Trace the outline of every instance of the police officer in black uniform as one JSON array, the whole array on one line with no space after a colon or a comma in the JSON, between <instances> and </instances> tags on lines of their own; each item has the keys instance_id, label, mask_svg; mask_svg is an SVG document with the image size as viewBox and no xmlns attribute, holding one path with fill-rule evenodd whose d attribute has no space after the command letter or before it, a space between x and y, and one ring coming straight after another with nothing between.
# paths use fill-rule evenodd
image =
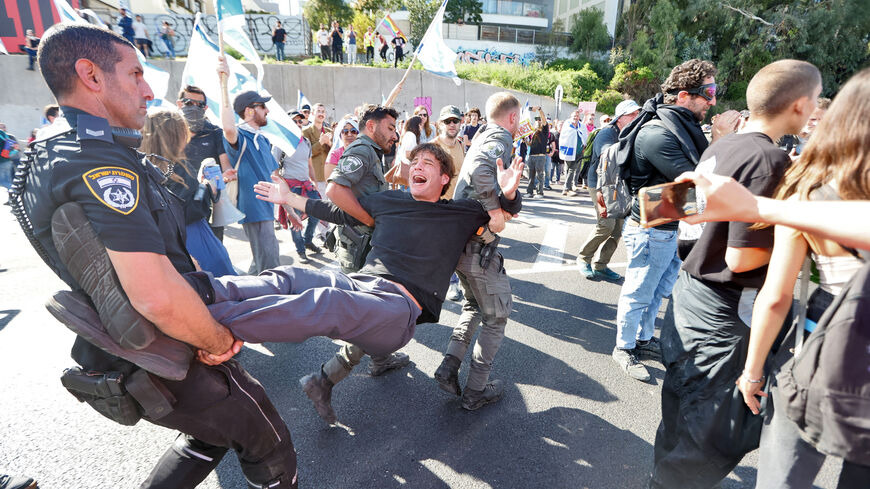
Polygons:
<instances>
[{"instance_id":1,"label":"police officer in black uniform","mask_svg":"<svg viewBox=\"0 0 870 489\"><path fill-rule=\"evenodd\" d=\"M228 449L236 450L250 487L297 488L296 457L288 430L261 386L232 357L242 346L227 329L213 320L198 295L180 274L196 269L185 248L183 213L177 199L163 186L167 177L136 153L147 100L153 98L132 45L115 33L90 25L56 25L45 34L39 50L40 70L62 109L64 119L53 125L50 132L33 144L33 156L19 173L16 211L24 225L44 259L72 289L89 293L106 324L111 322L112 303L131 304L162 334L217 356L209 365L205 356L182 366L180 380L172 380L148 373L126 359L125 350L115 344L116 357L77 335L71 356L85 370L105 374L88 376L115 380L116 398L94 392L78 397L108 416L115 412L108 401L121 400L125 385L135 401L122 422L135 423L138 415L155 424L179 430L182 434L163 456L141 488L194 488L214 469ZM76 253L76 239L84 240L91 228L109 251L101 258ZM93 280L96 267L113 268L117 273L117 285ZM76 229L58 241L58 221ZM135 390L129 379L145 379ZM157 400L157 409L142 399Z\"/></svg>"}]
</instances>

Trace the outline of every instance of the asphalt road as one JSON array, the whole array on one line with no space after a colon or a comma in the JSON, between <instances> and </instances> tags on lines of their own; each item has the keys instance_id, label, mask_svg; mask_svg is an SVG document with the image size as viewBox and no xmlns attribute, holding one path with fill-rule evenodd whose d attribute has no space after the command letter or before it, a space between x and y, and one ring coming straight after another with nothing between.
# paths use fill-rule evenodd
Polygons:
<instances>
[{"instance_id":1,"label":"asphalt road","mask_svg":"<svg viewBox=\"0 0 870 489\"><path fill-rule=\"evenodd\" d=\"M507 382L504 400L475 412L462 411L457 400L437 388L433 377L461 308L455 301L446 303L439 324L419 325L415 339L403 349L413 361L406 369L373 379L366 374L367 360L334 391L333 402L341 424L331 428L320 420L296 380L317 368L337 350L336 343L324 337L297 344L250 345L241 355L241 361L263 384L291 430L298 455L300 488L644 488L652 463L653 442L660 415L659 394L664 371L659 363L645 361L654 378L648 384L632 380L618 370L610 357L615 337L615 310L620 284L584 280L575 266L576 253L595 221L587 196L564 198L556 191L526 202L522 215L508 225L501 246L514 291L514 307L492 375ZM38 258L5 206L0 214L0 387L0 473L30 474L46 489L136 488L175 437L173 432L141 422L132 428L113 424L67 394L58 381L63 369L74 364L68 357L73 335L47 313L42 304L55 291L65 287ZM245 488L236 458L230 453L200 488ZM228 228L226 243L237 267L246 270L251 254L240 227ZM754 487L757 459L753 452L720 487L724 488ZM835 488L840 463L830 460L815 483L821 488ZM283 264L292 264L296 255L288 231L279 231ZM611 267L622 274L626 255L620 245ZM330 256L314 256L313 267L334 266ZM462 381L467 373L467 361L460 372Z\"/></svg>"}]
</instances>

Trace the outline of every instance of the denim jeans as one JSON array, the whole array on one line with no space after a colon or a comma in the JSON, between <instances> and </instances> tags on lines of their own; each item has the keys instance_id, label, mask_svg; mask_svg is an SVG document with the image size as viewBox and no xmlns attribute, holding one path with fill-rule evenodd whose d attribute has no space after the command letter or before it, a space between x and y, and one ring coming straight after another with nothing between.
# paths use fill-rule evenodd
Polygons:
<instances>
[{"instance_id":1,"label":"denim jeans","mask_svg":"<svg viewBox=\"0 0 870 489\"><path fill-rule=\"evenodd\" d=\"M545 168L544 175L544 187L549 189L551 182L552 160L551 156L547 155L546 158Z\"/></svg>"},{"instance_id":2,"label":"denim jeans","mask_svg":"<svg viewBox=\"0 0 870 489\"><path fill-rule=\"evenodd\" d=\"M276 60L281 61L285 60L284 53L284 42L275 42L276 52Z\"/></svg>"},{"instance_id":3,"label":"denim jeans","mask_svg":"<svg viewBox=\"0 0 870 489\"><path fill-rule=\"evenodd\" d=\"M305 253L305 245L312 243L313 237L318 224L319 220L312 217L308 216L304 230L304 231L291 230L292 239L296 247L297 252L301 254Z\"/></svg>"},{"instance_id":4,"label":"denim jeans","mask_svg":"<svg viewBox=\"0 0 870 489\"><path fill-rule=\"evenodd\" d=\"M527 193L532 196L536 187L539 194L543 194L544 186L544 173L546 162L546 155L530 155L528 159L529 177L529 183L527 189Z\"/></svg>"},{"instance_id":5,"label":"denim jeans","mask_svg":"<svg viewBox=\"0 0 870 489\"><path fill-rule=\"evenodd\" d=\"M166 56L170 59L174 60L176 56L174 48L174 43L171 39L165 38L162 40L166 49Z\"/></svg>"},{"instance_id":6,"label":"denim jeans","mask_svg":"<svg viewBox=\"0 0 870 489\"><path fill-rule=\"evenodd\" d=\"M653 336L656 317L663 297L670 296L682 263L677 254L677 230L665 231L653 228L646 229L631 224L626 220L623 235L629 261L617 308L617 329L616 346L621 349L633 349L636 345L636 340L647 341Z\"/></svg>"}]
</instances>

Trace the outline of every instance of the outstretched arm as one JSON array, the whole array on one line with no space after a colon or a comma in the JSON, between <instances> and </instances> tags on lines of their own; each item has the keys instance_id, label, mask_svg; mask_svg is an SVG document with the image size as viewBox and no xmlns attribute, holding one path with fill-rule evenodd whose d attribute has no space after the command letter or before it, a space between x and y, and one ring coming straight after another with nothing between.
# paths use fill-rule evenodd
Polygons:
<instances>
[{"instance_id":1,"label":"outstretched arm","mask_svg":"<svg viewBox=\"0 0 870 489\"><path fill-rule=\"evenodd\" d=\"M330 202L319 200L312 200L291 192L288 185L280 176L272 175L273 183L261 181L254 185L254 189L258 199L295 209L321 220L338 224L351 225L358 225L362 223Z\"/></svg>"}]
</instances>

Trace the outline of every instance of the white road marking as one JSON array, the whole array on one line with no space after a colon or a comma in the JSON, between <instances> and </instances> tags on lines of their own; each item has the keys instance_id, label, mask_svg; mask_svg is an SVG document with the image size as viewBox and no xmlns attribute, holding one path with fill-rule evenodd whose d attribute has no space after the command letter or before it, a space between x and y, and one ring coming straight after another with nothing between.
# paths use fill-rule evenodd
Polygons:
<instances>
[{"instance_id":1,"label":"white road marking","mask_svg":"<svg viewBox=\"0 0 870 489\"><path fill-rule=\"evenodd\" d=\"M568 223L558 221L550 220L550 222L540 246L539 251L532 269L537 270L545 269L554 265L560 265L564 263L563 256L568 234L569 227Z\"/></svg>"}]
</instances>

